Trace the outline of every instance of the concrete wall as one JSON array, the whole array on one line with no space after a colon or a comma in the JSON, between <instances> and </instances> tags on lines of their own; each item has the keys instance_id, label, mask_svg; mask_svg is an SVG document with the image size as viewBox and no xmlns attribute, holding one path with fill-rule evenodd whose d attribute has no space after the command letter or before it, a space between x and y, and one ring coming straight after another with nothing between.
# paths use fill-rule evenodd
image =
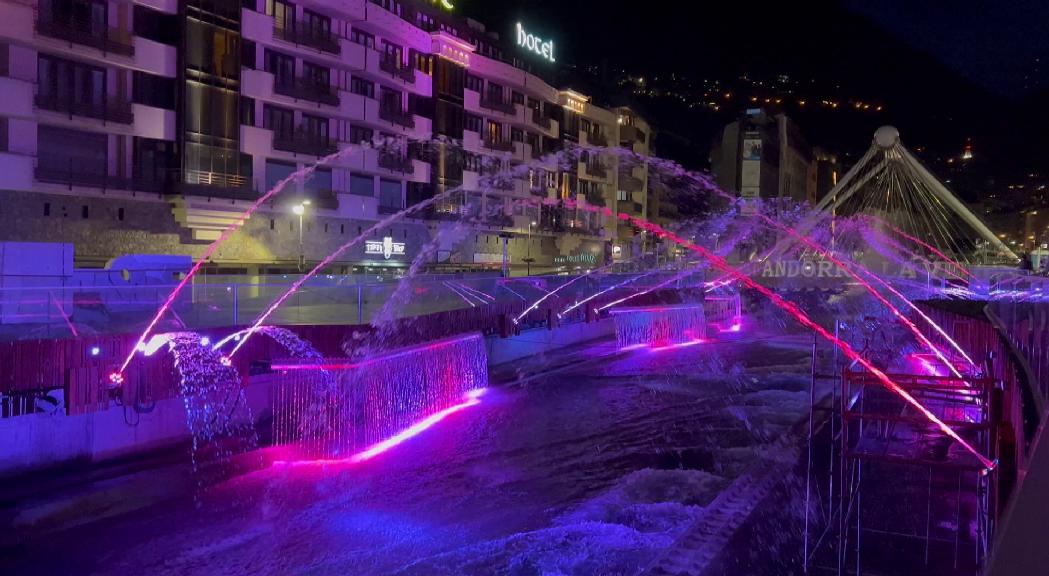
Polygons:
<instances>
[{"instance_id":1,"label":"concrete wall","mask_svg":"<svg viewBox=\"0 0 1049 576\"><path fill-rule=\"evenodd\" d=\"M183 442L189 438L184 407L181 398L157 401L156 408L150 413L136 414L129 410L127 417L134 425L127 424L123 407L115 407L104 411L75 416L40 414L0 419L0 477L75 462L97 462L121 456L144 453L157 448ZM614 323L607 319L599 322L568 325L551 331L544 328L534 329L506 339L490 336L485 342L490 366L498 365L614 334ZM270 375L250 377L245 388L245 401L255 419L264 420L270 416L270 390L275 379Z\"/></svg>"}]
</instances>

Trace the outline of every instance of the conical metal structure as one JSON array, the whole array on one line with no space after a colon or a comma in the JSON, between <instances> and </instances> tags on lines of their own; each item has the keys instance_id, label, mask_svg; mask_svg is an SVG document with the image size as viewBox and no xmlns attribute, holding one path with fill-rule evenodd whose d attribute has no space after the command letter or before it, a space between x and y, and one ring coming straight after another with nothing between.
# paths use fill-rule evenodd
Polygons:
<instances>
[{"instance_id":1,"label":"conical metal structure","mask_svg":"<svg viewBox=\"0 0 1049 576\"><path fill-rule=\"evenodd\" d=\"M973 213L901 144L898 130L891 126L883 126L876 131L871 147L837 184L816 206L817 211L829 211L837 216L869 215L884 220L900 231L913 236L962 261L975 263L977 252L990 252L998 259L1016 260L1017 256Z\"/></svg>"}]
</instances>

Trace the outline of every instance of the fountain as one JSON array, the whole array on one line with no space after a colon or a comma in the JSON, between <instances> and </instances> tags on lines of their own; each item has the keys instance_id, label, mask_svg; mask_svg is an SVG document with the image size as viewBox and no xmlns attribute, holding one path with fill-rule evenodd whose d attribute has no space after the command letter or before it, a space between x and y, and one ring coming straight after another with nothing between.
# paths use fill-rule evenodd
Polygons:
<instances>
[{"instance_id":1,"label":"fountain","mask_svg":"<svg viewBox=\"0 0 1049 576\"><path fill-rule=\"evenodd\" d=\"M622 349L641 345L664 346L689 342L701 342L706 336L706 322L702 303L682 305L613 308L609 311L614 319L618 346Z\"/></svg>"},{"instance_id":2,"label":"fountain","mask_svg":"<svg viewBox=\"0 0 1049 576\"><path fill-rule=\"evenodd\" d=\"M366 460L391 447L398 441L414 435L453 412L474 404L488 384L486 350L483 338L478 334L468 334L382 353L363 360L345 358L300 360L273 363L272 368L279 375L273 387L273 444L287 449L287 460Z\"/></svg>"}]
</instances>

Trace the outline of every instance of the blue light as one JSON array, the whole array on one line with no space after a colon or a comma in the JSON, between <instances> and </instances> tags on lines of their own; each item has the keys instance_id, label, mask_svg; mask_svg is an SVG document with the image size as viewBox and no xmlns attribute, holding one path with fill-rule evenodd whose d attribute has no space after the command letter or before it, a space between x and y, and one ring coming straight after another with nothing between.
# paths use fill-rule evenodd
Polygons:
<instances>
[{"instance_id":1,"label":"blue light","mask_svg":"<svg viewBox=\"0 0 1049 576\"><path fill-rule=\"evenodd\" d=\"M205 336L201 338L200 343L203 346L208 346L210 343L210 338L206 336Z\"/></svg>"},{"instance_id":2,"label":"blue light","mask_svg":"<svg viewBox=\"0 0 1049 576\"><path fill-rule=\"evenodd\" d=\"M99 347L97 346L92 346L90 350L90 355L94 357L99 355L101 351Z\"/></svg>"}]
</instances>

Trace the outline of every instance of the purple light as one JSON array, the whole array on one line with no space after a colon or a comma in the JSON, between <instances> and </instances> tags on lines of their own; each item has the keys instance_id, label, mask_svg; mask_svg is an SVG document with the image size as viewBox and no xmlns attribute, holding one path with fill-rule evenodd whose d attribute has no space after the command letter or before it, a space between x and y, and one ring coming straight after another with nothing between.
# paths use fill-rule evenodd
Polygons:
<instances>
[{"instance_id":1,"label":"purple light","mask_svg":"<svg viewBox=\"0 0 1049 576\"><path fill-rule=\"evenodd\" d=\"M99 347L97 346L93 346L90 350L90 355L94 357L96 357L100 355L101 351Z\"/></svg>"},{"instance_id":2,"label":"purple light","mask_svg":"<svg viewBox=\"0 0 1049 576\"><path fill-rule=\"evenodd\" d=\"M650 347L651 351L655 352L689 347L704 343L707 340L701 339L695 339L693 340L654 347Z\"/></svg>"},{"instance_id":3,"label":"purple light","mask_svg":"<svg viewBox=\"0 0 1049 576\"><path fill-rule=\"evenodd\" d=\"M546 299L562 289L589 275L592 272L589 270L584 273L566 282L560 286L540 297L537 301L527 308L513 320L514 324L519 324L520 320L536 308ZM606 268L611 265L606 266L600 269Z\"/></svg>"},{"instance_id":4,"label":"purple light","mask_svg":"<svg viewBox=\"0 0 1049 576\"><path fill-rule=\"evenodd\" d=\"M351 457L350 461L354 463L363 462L381 454L418 435L455 413L480 403L480 398L487 389L482 388L472 390L467 393L465 402L451 406L432 415L414 424L408 428L388 439L378 443L363 451Z\"/></svg>"},{"instance_id":5,"label":"purple light","mask_svg":"<svg viewBox=\"0 0 1049 576\"><path fill-rule=\"evenodd\" d=\"M309 465L321 465L364 462L386 452L431 428L451 415L476 405L480 404L480 398L487 390L486 388L472 389L467 393L463 402L446 408L427 417L415 423L393 436L347 458L339 459L323 459L301 460L292 462L284 461L276 461L275 464Z\"/></svg>"}]
</instances>

